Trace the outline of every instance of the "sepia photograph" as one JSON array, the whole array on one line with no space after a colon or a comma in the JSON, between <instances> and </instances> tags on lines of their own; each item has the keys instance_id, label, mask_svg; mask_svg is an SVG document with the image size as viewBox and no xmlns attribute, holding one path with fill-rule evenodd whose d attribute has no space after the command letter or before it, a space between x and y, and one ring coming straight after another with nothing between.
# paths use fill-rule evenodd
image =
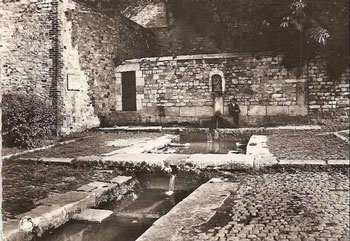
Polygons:
<instances>
[{"instance_id":1,"label":"sepia photograph","mask_svg":"<svg viewBox=\"0 0 350 241\"><path fill-rule=\"evenodd\" d=\"M349 0L0 0L0 241L350 241L350 125Z\"/></svg>"}]
</instances>

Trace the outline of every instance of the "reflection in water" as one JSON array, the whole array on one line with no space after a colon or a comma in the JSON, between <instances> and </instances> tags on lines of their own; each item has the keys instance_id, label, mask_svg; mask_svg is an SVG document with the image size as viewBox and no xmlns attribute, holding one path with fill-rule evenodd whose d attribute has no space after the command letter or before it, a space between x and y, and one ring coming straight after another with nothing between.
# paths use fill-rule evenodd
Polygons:
<instances>
[{"instance_id":1,"label":"reflection in water","mask_svg":"<svg viewBox=\"0 0 350 241\"><path fill-rule=\"evenodd\" d=\"M216 141L214 140L210 142L205 141L199 142L192 142L185 146L169 147L168 146L166 150L163 151L170 153L168 152L173 153L173 152L183 154L192 154L199 153L206 154L210 153L215 154L226 154L230 152L233 153L240 153L244 154L246 151L246 145L241 146L237 146L235 142L233 141Z\"/></svg>"}]
</instances>

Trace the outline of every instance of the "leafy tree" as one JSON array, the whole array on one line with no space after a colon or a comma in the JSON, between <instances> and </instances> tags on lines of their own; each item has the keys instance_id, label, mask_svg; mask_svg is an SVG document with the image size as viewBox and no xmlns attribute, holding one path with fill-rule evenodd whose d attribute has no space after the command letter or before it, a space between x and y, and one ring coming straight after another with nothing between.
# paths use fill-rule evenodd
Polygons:
<instances>
[{"instance_id":1,"label":"leafy tree","mask_svg":"<svg viewBox=\"0 0 350 241\"><path fill-rule=\"evenodd\" d=\"M273 50L281 52L285 55L285 65L290 66L296 66L303 65L305 60L312 59L316 55L320 55L327 61L328 73L336 77L344 71L348 63L349 17L348 0L266 0L262 1L254 0L184 0L182 1L168 1L175 18L185 18L189 24L194 25L196 30L213 39L222 51L235 52L247 52Z\"/></svg>"}]
</instances>

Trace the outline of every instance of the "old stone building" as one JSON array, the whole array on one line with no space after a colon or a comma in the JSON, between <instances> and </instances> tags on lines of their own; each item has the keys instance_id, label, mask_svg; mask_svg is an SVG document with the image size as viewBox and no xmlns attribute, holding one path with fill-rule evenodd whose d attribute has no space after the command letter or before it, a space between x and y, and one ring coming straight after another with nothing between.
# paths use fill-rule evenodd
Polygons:
<instances>
[{"instance_id":1,"label":"old stone building","mask_svg":"<svg viewBox=\"0 0 350 241\"><path fill-rule=\"evenodd\" d=\"M22 92L39 95L45 100L49 101L57 111L57 126L61 133L69 133L100 125L100 118L115 108L115 78L114 69L122 59L153 55L153 38L151 34L139 25L121 15L110 17L105 15L83 3L67 0L22 0L20 1L6 1L0 3L1 62L2 68L1 77L3 93L12 92Z\"/></svg>"},{"instance_id":2,"label":"old stone building","mask_svg":"<svg viewBox=\"0 0 350 241\"><path fill-rule=\"evenodd\" d=\"M101 7L93 6L86 1L54 0L22 0L0 2L2 71L1 70L2 88L3 93L16 91L36 94L49 101L57 111L57 125L61 133L65 134L104 124L187 124L206 125L214 113L214 108L221 107L225 126L229 126L232 121L228 115L227 105L231 96L237 98L241 111L240 118L243 124L250 125L280 124L304 121L311 113L336 111L345 115L349 112L349 70L337 79L329 79L322 59L316 59L296 68L287 68L282 64L283 56L277 52L221 54L215 43L211 39L196 32L178 18L173 18L171 13L161 1L144 5L126 8L122 11L123 15L115 12L111 14ZM216 90L212 87L214 79L221 84L221 89ZM172 53L183 53L187 55L177 55Z\"/></svg>"}]
</instances>

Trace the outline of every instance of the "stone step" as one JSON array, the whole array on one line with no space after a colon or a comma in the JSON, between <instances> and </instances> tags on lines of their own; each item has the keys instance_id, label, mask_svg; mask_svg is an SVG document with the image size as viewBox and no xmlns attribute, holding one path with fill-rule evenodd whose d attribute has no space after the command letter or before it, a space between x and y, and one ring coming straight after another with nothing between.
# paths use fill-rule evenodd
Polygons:
<instances>
[{"instance_id":1,"label":"stone step","mask_svg":"<svg viewBox=\"0 0 350 241\"><path fill-rule=\"evenodd\" d=\"M109 210L95 209L87 209L82 212L74 215L73 214L73 219L75 220L92 222L99 223L111 216L113 213L113 212Z\"/></svg>"}]
</instances>

